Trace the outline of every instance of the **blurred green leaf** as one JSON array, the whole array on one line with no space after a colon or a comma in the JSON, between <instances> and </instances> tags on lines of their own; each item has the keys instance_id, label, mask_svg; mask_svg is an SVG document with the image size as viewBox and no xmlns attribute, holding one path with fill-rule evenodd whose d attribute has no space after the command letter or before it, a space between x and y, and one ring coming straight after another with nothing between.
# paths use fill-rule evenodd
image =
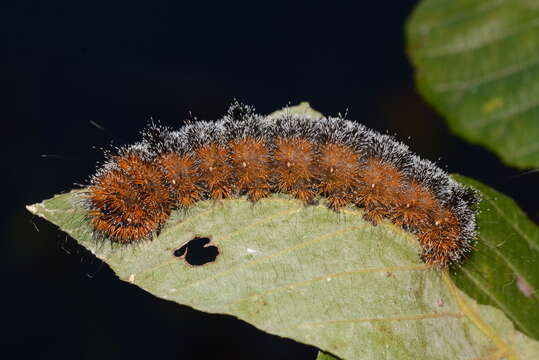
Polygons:
<instances>
[{"instance_id":1,"label":"blurred green leaf","mask_svg":"<svg viewBox=\"0 0 539 360\"><path fill-rule=\"evenodd\" d=\"M521 168L539 167L539 2L535 0L422 0L414 11L407 25L408 52L416 68L416 80L421 93L446 119L451 130L471 142L483 145L498 154L506 164Z\"/></svg>"},{"instance_id":2,"label":"blurred green leaf","mask_svg":"<svg viewBox=\"0 0 539 360\"><path fill-rule=\"evenodd\" d=\"M31 212L53 222L110 266L122 280L128 281L159 297L208 312L230 314L248 322L267 332L312 345L344 359L464 359L492 357L514 359L539 358L539 344L515 330L510 320L499 310L491 306L479 305L457 289L447 273L427 267L418 258L419 245L414 236L389 223L374 226L363 220L361 211L349 208L339 213L328 210L323 204L306 207L287 196L277 195L254 204L244 199L231 199L218 202L202 201L188 211L176 211L161 233L152 240L126 247L95 239L85 217L86 211L80 206L82 191L76 191L27 207ZM216 260L201 266L192 266L174 255L174 251L195 237L209 237L220 252Z\"/></svg>"},{"instance_id":3,"label":"blurred green leaf","mask_svg":"<svg viewBox=\"0 0 539 360\"><path fill-rule=\"evenodd\" d=\"M480 231L476 249L462 266L454 275L457 286L482 304L493 305L504 311L520 331L535 339L539 339L539 226L528 219L526 215L512 199L472 179L455 175L455 179L480 191L483 199L479 205L478 226Z\"/></svg>"}]
</instances>

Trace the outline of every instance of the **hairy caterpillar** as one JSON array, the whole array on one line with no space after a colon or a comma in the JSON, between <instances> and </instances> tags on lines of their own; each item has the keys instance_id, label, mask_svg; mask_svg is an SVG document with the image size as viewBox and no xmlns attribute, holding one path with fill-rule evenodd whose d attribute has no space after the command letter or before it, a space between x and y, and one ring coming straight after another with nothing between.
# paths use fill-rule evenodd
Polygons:
<instances>
[{"instance_id":1,"label":"hairy caterpillar","mask_svg":"<svg viewBox=\"0 0 539 360\"><path fill-rule=\"evenodd\" d=\"M428 264L445 267L462 260L471 249L476 238L474 204L479 200L476 192L455 182L436 165L413 154L407 146L386 135L367 129L363 125L337 117L317 118L284 112L273 116L257 115L250 106L234 104L222 119L215 121L200 121L189 123L177 130L155 124L150 125L143 133L143 141L117 150L93 176L85 198L89 221L97 233L115 242L127 243L150 239L165 223L172 210L188 208L199 200L216 199L245 195L254 202L274 192L288 193L308 205L318 196L326 196L328 206L335 210L351 205L364 209L364 217L373 223L386 219L417 235L422 248L421 258Z\"/></svg>"}]
</instances>

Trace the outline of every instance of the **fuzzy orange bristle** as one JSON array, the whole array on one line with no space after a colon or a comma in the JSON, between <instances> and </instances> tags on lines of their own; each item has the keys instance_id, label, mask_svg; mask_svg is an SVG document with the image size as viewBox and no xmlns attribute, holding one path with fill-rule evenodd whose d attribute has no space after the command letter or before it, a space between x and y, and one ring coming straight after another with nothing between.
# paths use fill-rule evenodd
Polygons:
<instances>
[{"instance_id":1,"label":"fuzzy orange bristle","mask_svg":"<svg viewBox=\"0 0 539 360\"><path fill-rule=\"evenodd\" d=\"M395 206L399 203L401 195L403 191L403 181L401 173L394 165L380 159L370 158L361 166L360 185L356 194L356 202L359 206L364 207L366 212L365 217L374 223L376 223L390 216Z\"/></svg>"},{"instance_id":2,"label":"fuzzy orange bristle","mask_svg":"<svg viewBox=\"0 0 539 360\"><path fill-rule=\"evenodd\" d=\"M374 224L386 219L418 236L422 249L421 257L426 263L443 267L462 261L473 245L476 234L475 211L473 207L478 202L478 195L474 190L458 184L433 163L423 160L411 153L407 147L388 136L379 134L353 122L337 117L316 119L311 117L284 113L280 115L262 116L254 114L252 108L235 104L225 117L216 122L200 121L187 124L177 131L153 123L143 134L144 141L119 150L119 155L109 156L106 163L93 178L85 203L89 211L89 220L97 232L115 241L125 243L148 238L160 229L173 209L187 209L200 200L211 199L219 200L244 195L253 202L268 196L273 192L288 193L308 206L319 195L325 196L327 206L335 211L352 204L363 210L364 218Z\"/></svg>"},{"instance_id":3,"label":"fuzzy orange bristle","mask_svg":"<svg viewBox=\"0 0 539 360\"><path fill-rule=\"evenodd\" d=\"M409 182L406 182L403 191L401 192L399 201L394 208L391 215L391 219L395 224L411 230L416 231L433 223L432 218L435 212L438 211L439 206L437 201L430 190L416 181L413 180Z\"/></svg>"},{"instance_id":4,"label":"fuzzy orange bristle","mask_svg":"<svg viewBox=\"0 0 539 360\"><path fill-rule=\"evenodd\" d=\"M153 233L159 230L169 217L171 210L171 199L170 192L162 172L135 154L129 154L115 158L117 169L111 169L100 175L89 189L89 200L91 207L88 216L96 231L107 236L114 241L126 243L141 239L147 238Z\"/></svg>"},{"instance_id":5,"label":"fuzzy orange bristle","mask_svg":"<svg viewBox=\"0 0 539 360\"><path fill-rule=\"evenodd\" d=\"M196 155L199 162L198 168L201 181L205 184L210 197L217 200L229 197L232 193L233 169L228 163L229 155L227 147L214 143L200 147L196 152Z\"/></svg>"},{"instance_id":6,"label":"fuzzy orange bristle","mask_svg":"<svg viewBox=\"0 0 539 360\"><path fill-rule=\"evenodd\" d=\"M271 187L269 183L270 175L270 155L265 143L263 141L252 138L246 138L229 143L231 161L234 167L236 178L236 185L239 193L245 192L251 201L256 201L269 195Z\"/></svg>"},{"instance_id":7,"label":"fuzzy orange bristle","mask_svg":"<svg viewBox=\"0 0 539 360\"><path fill-rule=\"evenodd\" d=\"M276 148L274 154L274 160L275 182L278 191L290 194L306 203L311 202L316 195L316 190L313 188L315 176L315 145L311 142L304 139L293 139L279 138L276 142Z\"/></svg>"},{"instance_id":8,"label":"fuzzy orange bristle","mask_svg":"<svg viewBox=\"0 0 539 360\"><path fill-rule=\"evenodd\" d=\"M454 260L451 255L456 253L460 247L459 240L460 229L459 222L455 215L451 210L442 207L436 211L430 224L420 229L419 236L419 241L422 246L422 252L421 257L426 263L441 266L446 266Z\"/></svg>"},{"instance_id":9,"label":"fuzzy orange bristle","mask_svg":"<svg viewBox=\"0 0 539 360\"><path fill-rule=\"evenodd\" d=\"M166 180L170 183L173 190L175 200L177 208L187 208L191 206L200 199L203 190L199 184L200 180L195 163L192 157L188 155L181 156L174 153L168 153L161 156L157 161L158 164L163 170Z\"/></svg>"},{"instance_id":10,"label":"fuzzy orange bristle","mask_svg":"<svg viewBox=\"0 0 539 360\"><path fill-rule=\"evenodd\" d=\"M317 176L320 182L319 187L319 192L327 197L329 207L335 210L342 208L351 202L353 198L353 193L358 186L359 174L359 155L350 148L343 145L332 143L324 144L320 149L319 164L318 163Z\"/></svg>"}]
</instances>

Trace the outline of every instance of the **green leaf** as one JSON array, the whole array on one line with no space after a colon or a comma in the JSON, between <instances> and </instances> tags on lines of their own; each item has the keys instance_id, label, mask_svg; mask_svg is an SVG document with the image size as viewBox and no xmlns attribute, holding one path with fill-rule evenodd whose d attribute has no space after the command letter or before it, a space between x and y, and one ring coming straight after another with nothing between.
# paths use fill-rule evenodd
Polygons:
<instances>
[{"instance_id":1,"label":"green leaf","mask_svg":"<svg viewBox=\"0 0 539 360\"><path fill-rule=\"evenodd\" d=\"M337 360L339 359L330 354L322 351L319 351L318 355L316 359L317 360Z\"/></svg>"},{"instance_id":2,"label":"green leaf","mask_svg":"<svg viewBox=\"0 0 539 360\"><path fill-rule=\"evenodd\" d=\"M479 206L478 226L480 230L476 249L465 263L454 276L457 286L482 304L493 305L504 311L520 331L535 339L539 339L539 226L528 219L526 215L516 204L512 199L472 179L461 176L455 176L456 180L473 187L480 191L482 195L482 200Z\"/></svg>"},{"instance_id":3,"label":"green leaf","mask_svg":"<svg viewBox=\"0 0 539 360\"><path fill-rule=\"evenodd\" d=\"M323 114L316 110L311 107L309 102L304 101L299 104L294 106L284 108L276 111L267 116L274 117L281 116L281 114L286 113L291 113L301 115L306 115L310 116L314 119L322 118Z\"/></svg>"},{"instance_id":4,"label":"green leaf","mask_svg":"<svg viewBox=\"0 0 539 360\"><path fill-rule=\"evenodd\" d=\"M446 119L450 128L453 132L471 142L483 145L498 154L506 164L521 168L539 167L539 3L535 0L422 0L414 11L407 25L408 52L416 68L416 80L421 93Z\"/></svg>"},{"instance_id":5,"label":"green leaf","mask_svg":"<svg viewBox=\"0 0 539 360\"><path fill-rule=\"evenodd\" d=\"M82 191L74 191L28 207L30 211L56 224L109 265L121 279L135 284L156 296L208 312L229 314L246 321L267 332L313 345L342 359L464 359L493 357L512 359L539 358L539 344L514 329L513 325L503 312L491 306L478 305L456 287L447 272L430 268L418 259L419 246L414 236L389 223L373 226L362 219L362 211L346 209L338 213L329 210L323 205L307 206L280 194L253 204L241 198L217 202L207 201L200 202L187 212L176 211L161 233L151 241L125 247L95 240L85 218L85 210L80 207ZM174 255L174 251L193 238L209 237L220 252L215 261L201 266L192 266Z\"/></svg>"}]
</instances>

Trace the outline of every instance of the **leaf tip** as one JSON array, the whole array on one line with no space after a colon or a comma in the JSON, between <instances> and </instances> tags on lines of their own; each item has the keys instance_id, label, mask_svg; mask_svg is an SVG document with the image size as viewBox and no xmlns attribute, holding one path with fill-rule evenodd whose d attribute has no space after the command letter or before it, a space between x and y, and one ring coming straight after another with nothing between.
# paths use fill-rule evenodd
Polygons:
<instances>
[{"instance_id":1,"label":"leaf tip","mask_svg":"<svg viewBox=\"0 0 539 360\"><path fill-rule=\"evenodd\" d=\"M38 210L37 208L37 204L32 204L30 205L26 205L26 209L30 212L35 215L37 215Z\"/></svg>"}]
</instances>

